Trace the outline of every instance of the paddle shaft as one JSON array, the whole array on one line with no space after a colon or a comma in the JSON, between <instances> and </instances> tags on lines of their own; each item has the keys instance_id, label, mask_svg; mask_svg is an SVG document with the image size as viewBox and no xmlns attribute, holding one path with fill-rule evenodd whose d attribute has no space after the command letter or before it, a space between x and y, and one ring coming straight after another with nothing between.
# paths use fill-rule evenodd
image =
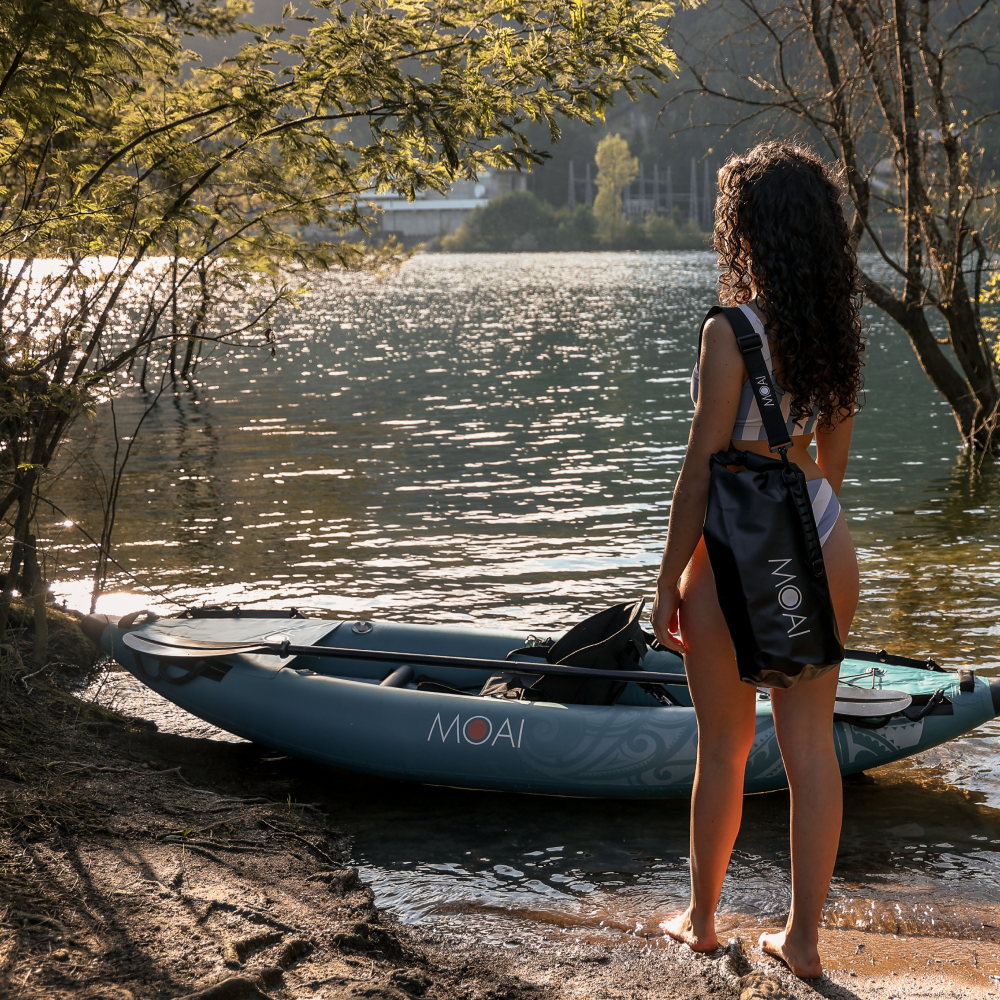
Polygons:
<instances>
[{"instance_id":1,"label":"paddle shaft","mask_svg":"<svg viewBox=\"0 0 1000 1000\"><path fill-rule=\"evenodd\" d=\"M458 669L476 669L512 673L565 676L594 679L603 678L654 684L687 685L686 674L662 673L638 670L632 671L594 669L542 663L537 664L513 661L336 647L302 646L280 643L231 644L227 650L225 643L175 642L167 643L146 635L128 634L125 644L141 653L169 659L171 650L184 651L189 656L196 652L203 657L250 654L263 654L283 657L304 656L356 659Z\"/></svg>"},{"instance_id":2,"label":"paddle shaft","mask_svg":"<svg viewBox=\"0 0 1000 1000\"><path fill-rule=\"evenodd\" d=\"M541 661L537 664L520 661L500 660L366 650L355 650L331 647L289 646L287 652L291 655L314 655L384 661L459 669L473 669L496 670L508 673L523 673L535 675L551 675L587 678L602 678L653 683L687 685L686 674L659 673L637 670L632 671L596 669L551 664Z\"/></svg>"}]
</instances>

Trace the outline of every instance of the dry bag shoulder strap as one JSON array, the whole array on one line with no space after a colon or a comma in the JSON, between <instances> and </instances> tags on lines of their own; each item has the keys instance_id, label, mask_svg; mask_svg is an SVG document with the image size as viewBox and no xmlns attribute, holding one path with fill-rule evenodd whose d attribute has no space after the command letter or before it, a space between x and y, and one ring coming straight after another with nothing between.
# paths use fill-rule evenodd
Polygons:
<instances>
[{"instance_id":1,"label":"dry bag shoulder strap","mask_svg":"<svg viewBox=\"0 0 1000 1000\"><path fill-rule=\"evenodd\" d=\"M791 440L766 363L763 357L761 340L742 310L738 308L715 306L708 313L702 325L702 330L709 319L721 313L727 317L733 330L747 369L750 382L767 436L770 450L775 451L791 446ZM701 335L698 342L700 355Z\"/></svg>"}]
</instances>

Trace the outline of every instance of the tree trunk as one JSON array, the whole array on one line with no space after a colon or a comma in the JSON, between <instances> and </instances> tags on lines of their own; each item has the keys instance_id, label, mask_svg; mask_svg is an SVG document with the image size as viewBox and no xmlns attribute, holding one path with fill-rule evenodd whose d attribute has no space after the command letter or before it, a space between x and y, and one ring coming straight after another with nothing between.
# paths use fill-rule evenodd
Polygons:
<instances>
[{"instance_id":1,"label":"tree trunk","mask_svg":"<svg viewBox=\"0 0 1000 1000\"><path fill-rule=\"evenodd\" d=\"M28 468L21 477L18 513L15 521L9 567L0 594L0 642L6 634L12 597L20 574L30 519L31 507L37 473L37 468Z\"/></svg>"},{"instance_id":2,"label":"tree trunk","mask_svg":"<svg viewBox=\"0 0 1000 1000\"><path fill-rule=\"evenodd\" d=\"M28 535L24 555L25 605L29 596L33 607L34 632L33 651L33 666L37 671L45 667L47 656L48 630L46 603L47 594L44 579L40 569L37 553L36 539L34 535Z\"/></svg>"},{"instance_id":3,"label":"tree trunk","mask_svg":"<svg viewBox=\"0 0 1000 1000\"><path fill-rule=\"evenodd\" d=\"M936 388L948 401L963 439L968 441L974 429L979 405L968 385L942 351L941 346L931 330L922 306L905 304L884 286L863 274L864 294L902 327L909 337L921 367Z\"/></svg>"}]
</instances>

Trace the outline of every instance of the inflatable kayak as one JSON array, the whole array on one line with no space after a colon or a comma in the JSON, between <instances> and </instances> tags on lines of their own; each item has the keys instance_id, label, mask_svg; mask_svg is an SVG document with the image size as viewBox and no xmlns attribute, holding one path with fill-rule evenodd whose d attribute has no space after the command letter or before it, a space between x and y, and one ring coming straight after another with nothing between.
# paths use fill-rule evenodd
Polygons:
<instances>
[{"instance_id":1,"label":"inflatable kayak","mask_svg":"<svg viewBox=\"0 0 1000 1000\"><path fill-rule=\"evenodd\" d=\"M120 664L156 692L206 722L271 749L349 771L393 779L464 788L582 797L665 798L689 797L694 776L697 730L680 657L666 650L647 649L614 705L587 705L481 697L479 692L511 650L538 645L540 639L521 632L492 629L306 618L293 611L203 610L172 618L87 616L83 630ZM934 663L866 651L850 651L842 666L835 737L842 773L848 775L921 752L970 731L1000 713L1000 678L983 679L970 670L943 670ZM758 693L756 735L746 768L745 792L763 792L787 787L766 690ZM640 670L661 681L659 698L640 682Z\"/></svg>"}]
</instances>

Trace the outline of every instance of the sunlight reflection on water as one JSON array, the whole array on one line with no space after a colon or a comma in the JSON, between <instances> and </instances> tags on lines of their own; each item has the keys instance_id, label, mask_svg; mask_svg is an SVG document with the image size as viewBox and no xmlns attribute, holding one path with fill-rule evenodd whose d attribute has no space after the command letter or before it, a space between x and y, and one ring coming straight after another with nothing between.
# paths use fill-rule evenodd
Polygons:
<instances>
[{"instance_id":1,"label":"sunlight reflection on water","mask_svg":"<svg viewBox=\"0 0 1000 1000\"><path fill-rule=\"evenodd\" d=\"M286 320L277 358L245 351L218 356L200 370L200 385L160 407L128 474L118 529L119 561L154 590L182 602L300 603L352 611L370 609L421 620L523 621L552 626L650 588L691 412L687 386L701 317L714 292L708 253L422 256L385 281L337 274L322 278L303 309ZM867 407L858 420L854 452L842 497L861 553L864 593L854 641L951 661L997 664L998 613L997 476L993 465L973 477L959 458L951 416L918 367L904 336L871 313ZM57 591L79 606L88 594L89 551L72 528L57 528ZM63 504L83 524L96 515L86 474L70 475ZM116 611L149 597L108 598L102 606Z\"/></svg>"}]
</instances>

